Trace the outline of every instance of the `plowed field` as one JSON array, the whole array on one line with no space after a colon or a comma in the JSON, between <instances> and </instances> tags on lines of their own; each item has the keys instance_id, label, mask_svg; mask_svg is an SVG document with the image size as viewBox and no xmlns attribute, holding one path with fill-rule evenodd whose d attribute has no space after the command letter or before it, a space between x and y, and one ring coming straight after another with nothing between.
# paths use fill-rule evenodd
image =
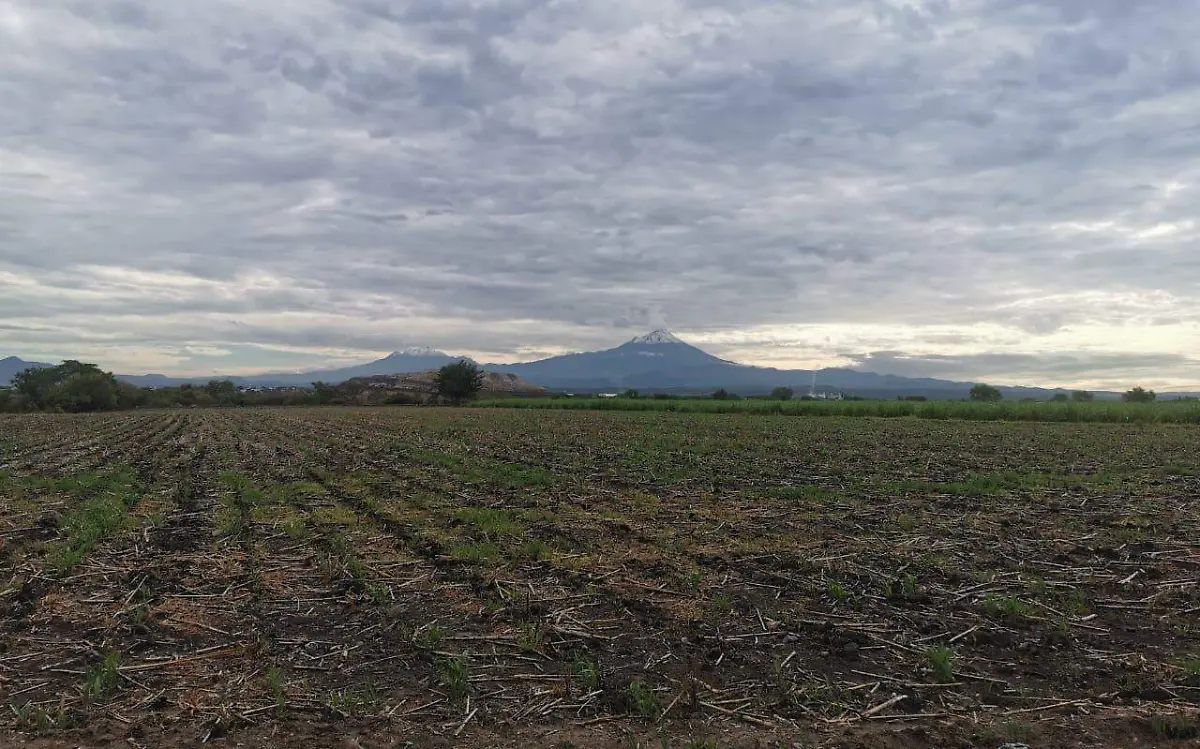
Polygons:
<instances>
[{"instance_id":1,"label":"plowed field","mask_svg":"<svg viewBox=\"0 0 1200 749\"><path fill-rule=\"evenodd\" d=\"M1200 728L1200 429L1184 425L1064 425L686 414L424 409L182 411L83 416L0 416L0 742L20 746L302 746L993 747L1009 742L1045 747L1195 746Z\"/></svg>"}]
</instances>

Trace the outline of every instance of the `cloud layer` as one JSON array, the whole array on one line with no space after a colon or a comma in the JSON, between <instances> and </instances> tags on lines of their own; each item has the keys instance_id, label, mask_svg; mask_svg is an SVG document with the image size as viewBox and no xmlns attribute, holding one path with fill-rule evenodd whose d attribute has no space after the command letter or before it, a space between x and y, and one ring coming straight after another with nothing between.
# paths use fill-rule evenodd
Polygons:
<instances>
[{"instance_id":1,"label":"cloud layer","mask_svg":"<svg viewBox=\"0 0 1200 749\"><path fill-rule=\"evenodd\" d=\"M1191 353L1200 350L1200 126L1200 7L1183 0L806 0L409 0L209 0L202 2L15 0L0 9L0 354L89 357L125 371L238 371L356 360L415 343L504 360L608 345L662 324L728 358L778 365L851 364L923 374L1091 385L1200 383Z\"/></svg>"}]
</instances>

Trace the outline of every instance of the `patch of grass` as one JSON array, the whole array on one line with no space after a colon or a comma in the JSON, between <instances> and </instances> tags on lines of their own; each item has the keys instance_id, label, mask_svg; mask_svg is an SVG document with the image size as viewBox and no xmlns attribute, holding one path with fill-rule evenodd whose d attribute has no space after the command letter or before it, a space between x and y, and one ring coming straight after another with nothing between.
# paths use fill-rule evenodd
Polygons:
<instances>
[{"instance_id":1,"label":"patch of grass","mask_svg":"<svg viewBox=\"0 0 1200 749\"><path fill-rule=\"evenodd\" d=\"M274 702L275 706L277 712L282 712L285 708L287 704L287 687L282 672L277 666L273 666L266 671L265 678L270 695Z\"/></svg>"},{"instance_id":2,"label":"patch of grass","mask_svg":"<svg viewBox=\"0 0 1200 749\"><path fill-rule=\"evenodd\" d=\"M598 663L593 659L583 656L579 656L574 661L572 665L572 669L574 673L579 679L582 684L590 691L595 691L599 689L601 684L601 675Z\"/></svg>"},{"instance_id":3,"label":"patch of grass","mask_svg":"<svg viewBox=\"0 0 1200 749\"><path fill-rule=\"evenodd\" d=\"M426 650L435 650L443 641L445 634L445 630L440 626L436 625L432 625L414 634L413 642L414 646Z\"/></svg>"},{"instance_id":4,"label":"patch of grass","mask_svg":"<svg viewBox=\"0 0 1200 749\"><path fill-rule=\"evenodd\" d=\"M544 626L540 623L530 623L522 626L520 635L518 639L518 644L521 649L528 652L540 652L544 646L545 642L545 631Z\"/></svg>"},{"instance_id":5,"label":"patch of grass","mask_svg":"<svg viewBox=\"0 0 1200 749\"><path fill-rule=\"evenodd\" d=\"M731 614L735 611L735 601L731 595L724 593L718 593L712 597L712 606L714 611L719 614L727 616Z\"/></svg>"},{"instance_id":6,"label":"patch of grass","mask_svg":"<svg viewBox=\"0 0 1200 749\"><path fill-rule=\"evenodd\" d=\"M632 712L646 718L654 718L658 716L661 710L659 696L654 690L640 680L636 680L627 685L626 694Z\"/></svg>"},{"instance_id":7,"label":"patch of grass","mask_svg":"<svg viewBox=\"0 0 1200 749\"><path fill-rule=\"evenodd\" d=\"M372 683L364 687L356 689L334 690L329 693L326 704L335 711L350 716L363 716L372 714L378 711L381 701L377 688Z\"/></svg>"},{"instance_id":8,"label":"patch of grass","mask_svg":"<svg viewBox=\"0 0 1200 749\"><path fill-rule=\"evenodd\" d=\"M333 525L350 527L357 525L358 519L354 512L348 508L338 505L332 506L322 506L314 508L311 513L312 522L319 525Z\"/></svg>"},{"instance_id":9,"label":"patch of grass","mask_svg":"<svg viewBox=\"0 0 1200 749\"><path fill-rule=\"evenodd\" d=\"M1054 633L1056 637L1065 642L1069 642L1072 638L1074 633L1073 627L1069 617L1063 616L1055 617Z\"/></svg>"},{"instance_id":10,"label":"patch of grass","mask_svg":"<svg viewBox=\"0 0 1200 749\"><path fill-rule=\"evenodd\" d=\"M793 684L785 669L785 658L780 657L774 661L772 670L774 685L779 697L779 704L785 704L791 700L793 689Z\"/></svg>"},{"instance_id":11,"label":"patch of grass","mask_svg":"<svg viewBox=\"0 0 1200 749\"><path fill-rule=\"evenodd\" d=\"M1157 472L1160 476L1179 477L1188 477L1197 475L1197 467L1177 463L1169 463L1160 467Z\"/></svg>"},{"instance_id":12,"label":"patch of grass","mask_svg":"<svg viewBox=\"0 0 1200 749\"><path fill-rule=\"evenodd\" d=\"M1200 724L1195 717L1180 714L1167 716L1157 716L1151 719L1151 730L1156 739L1174 741L1191 741L1200 738Z\"/></svg>"},{"instance_id":13,"label":"patch of grass","mask_svg":"<svg viewBox=\"0 0 1200 749\"><path fill-rule=\"evenodd\" d=\"M1034 729L1030 724L1016 721L1011 721L1004 724L1002 728L1004 737L1007 741L1015 743L1030 743L1034 738Z\"/></svg>"},{"instance_id":14,"label":"patch of grass","mask_svg":"<svg viewBox=\"0 0 1200 749\"><path fill-rule=\"evenodd\" d=\"M1034 490L1049 485L1053 480L1048 475L1039 473L1026 473L1009 471L1005 472L972 476L964 482L947 483L940 486L940 490L953 494L970 497L985 497L1001 495L1009 492Z\"/></svg>"},{"instance_id":15,"label":"patch of grass","mask_svg":"<svg viewBox=\"0 0 1200 749\"><path fill-rule=\"evenodd\" d=\"M120 653L113 652L108 655L98 664L89 669L85 677L83 692L85 699L90 702L101 701L105 699L115 691L119 685L120 679L119 669L120 661Z\"/></svg>"},{"instance_id":16,"label":"patch of grass","mask_svg":"<svg viewBox=\"0 0 1200 749\"><path fill-rule=\"evenodd\" d=\"M935 678L940 683L947 683L953 681L954 669L957 654L955 650L946 646L934 646L926 649L925 658Z\"/></svg>"},{"instance_id":17,"label":"patch of grass","mask_svg":"<svg viewBox=\"0 0 1200 749\"><path fill-rule=\"evenodd\" d=\"M511 513L505 510L488 508L462 508L455 513L456 520L462 524L470 526L477 531L488 536L520 536L526 531L525 527L514 519Z\"/></svg>"},{"instance_id":18,"label":"patch of grass","mask_svg":"<svg viewBox=\"0 0 1200 749\"><path fill-rule=\"evenodd\" d=\"M1065 611L1078 616L1086 615L1089 611L1087 599L1082 591L1073 591L1060 598L1059 607Z\"/></svg>"},{"instance_id":19,"label":"patch of grass","mask_svg":"<svg viewBox=\"0 0 1200 749\"><path fill-rule=\"evenodd\" d=\"M221 534L232 538L242 538L251 527L250 518L235 507L227 507L218 513L216 524Z\"/></svg>"},{"instance_id":20,"label":"patch of grass","mask_svg":"<svg viewBox=\"0 0 1200 749\"><path fill-rule=\"evenodd\" d=\"M329 537L326 554L321 563L323 573L332 580L342 579L348 582L351 589L361 593L372 593L369 572L364 562L355 554L348 538L340 533Z\"/></svg>"},{"instance_id":21,"label":"patch of grass","mask_svg":"<svg viewBox=\"0 0 1200 749\"><path fill-rule=\"evenodd\" d=\"M309 534L308 526L303 518L293 516L280 524L280 530L291 539L295 541L305 540Z\"/></svg>"},{"instance_id":22,"label":"patch of grass","mask_svg":"<svg viewBox=\"0 0 1200 749\"><path fill-rule=\"evenodd\" d=\"M1200 687L1200 656L1189 658L1183 661L1180 666L1183 676L1184 682L1190 686Z\"/></svg>"},{"instance_id":23,"label":"patch of grass","mask_svg":"<svg viewBox=\"0 0 1200 749\"><path fill-rule=\"evenodd\" d=\"M516 554L519 558L531 561L542 561L550 558L552 554L552 550L550 546L540 539L534 539L526 542L519 547Z\"/></svg>"},{"instance_id":24,"label":"patch of grass","mask_svg":"<svg viewBox=\"0 0 1200 749\"><path fill-rule=\"evenodd\" d=\"M840 603L848 601L852 596L852 592L839 581L827 581L826 592L830 600L836 603Z\"/></svg>"},{"instance_id":25,"label":"patch of grass","mask_svg":"<svg viewBox=\"0 0 1200 749\"><path fill-rule=\"evenodd\" d=\"M240 493L250 488L251 482L250 477L235 471L227 470L221 472L218 477L218 482L231 491L236 493Z\"/></svg>"},{"instance_id":26,"label":"patch of grass","mask_svg":"<svg viewBox=\"0 0 1200 749\"><path fill-rule=\"evenodd\" d=\"M472 543L458 544L451 549L450 555L454 560L472 564L486 564L502 557L502 553L498 545L490 543Z\"/></svg>"},{"instance_id":27,"label":"patch of grass","mask_svg":"<svg viewBox=\"0 0 1200 749\"><path fill-rule=\"evenodd\" d=\"M462 657L440 658L436 663L439 684L445 689L448 695L452 700L459 701L466 698L471 689L469 667L466 660Z\"/></svg>"},{"instance_id":28,"label":"patch of grass","mask_svg":"<svg viewBox=\"0 0 1200 749\"><path fill-rule=\"evenodd\" d=\"M375 606L381 608L392 602L392 592L389 585L380 583L369 583L366 587L366 592Z\"/></svg>"},{"instance_id":29,"label":"patch of grass","mask_svg":"<svg viewBox=\"0 0 1200 749\"><path fill-rule=\"evenodd\" d=\"M1013 623L1035 618L1034 607L1030 604L1016 597L1001 597L990 595L984 599L983 606L985 613L993 618L1004 620Z\"/></svg>"},{"instance_id":30,"label":"patch of grass","mask_svg":"<svg viewBox=\"0 0 1200 749\"><path fill-rule=\"evenodd\" d=\"M67 727L69 716L62 705L52 712L40 706L26 703L22 706L10 705L11 710L15 718L15 723L18 730L41 734Z\"/></svg>"},{"instance_id":31,"label":"patch of grass","mask_svg":"<svg viewBox=\"0 0 1200 749\"><path fill-rule=\"evenodd\" d=\"M906 534L910 534L915 531L918 525L917 519L913 516L908 514L902 514L895 517L893 521L894 527Z\"/></svg>"},{"instance_id":32,"label":"patch of grass","mask_svg":"<svg viewBox=\"0 0 1200 749\"><path fill-rule=\"evenodd\" d=\"M48 546L47 563L51 571L60 576L66 575L86 557L97 544L117 533L129 520L128 512L137 502L139 498L123 475L119 474L107 483L102 494L87 500L74 511L61 518L58 524L60 538ZM98 485L92 481L88 481L89 491ZM96 483L104 479L91 477Z\"/></svg>"},{"instance_id":33,"label":"patch of grass","mask_svg":"<svg viewBox=\"0 0 1200 749\"><path fill-rule=\"evenodd\" d=\"M811 504L824 505L841 497L841 493L818 486L808 485L796 486L774 487L766 491L769 496L783 500L805 504Z\"/></svg>"},{"instance_id":34,"label":"patch of grass","mask_svg":"<svg viewBox=\"0 0 1200 749\"><path fill-rule=\"evenodd\" d=\"M894 579L889 582L885 590L886 597L896 599L912 600L917 598L919 594L919 584L918 579L915 575L907 574L899 579Z\"/></svg>"}]
</instances>

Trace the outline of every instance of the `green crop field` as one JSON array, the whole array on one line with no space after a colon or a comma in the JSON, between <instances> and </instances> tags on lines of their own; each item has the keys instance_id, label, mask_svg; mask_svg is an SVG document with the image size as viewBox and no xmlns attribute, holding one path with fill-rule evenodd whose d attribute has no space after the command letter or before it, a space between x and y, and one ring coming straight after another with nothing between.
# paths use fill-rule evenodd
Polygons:
<instances>
[{"instance_id":1,"label":"green crop field","mask_svg":"<svg viewBox=\"0 0 1200 749\"><path fill-rule=\"evenodd\" d=\"M1200 730L1200 429L1173 423L1084 423L848 418L833 410L791 415L520 409L329 408L0 416L0 738L0 745L117 747L122 746L817 747L1194 746Z\"/></svg>"},{"instance_id":2,"label":"green crop field","mask_svg":"<svg viewBox=\"0 0 1200 749\"><path fill-rule=\"evenodd\" d=\"M1163 401L1152 403L1098 402L1034 402L1012 401L995 403L960 401L834 401L716 400L697 398L658 399L645 397L635 398L510 398L488 399L479 403L481 407L526 409L632 411L722 414L754 414L771 415L900 418L904 417L939 420L1013 421L1084 423L1177 423L1200 424L1200 402L1189 400Z\"/></svg>"}]
</instances>

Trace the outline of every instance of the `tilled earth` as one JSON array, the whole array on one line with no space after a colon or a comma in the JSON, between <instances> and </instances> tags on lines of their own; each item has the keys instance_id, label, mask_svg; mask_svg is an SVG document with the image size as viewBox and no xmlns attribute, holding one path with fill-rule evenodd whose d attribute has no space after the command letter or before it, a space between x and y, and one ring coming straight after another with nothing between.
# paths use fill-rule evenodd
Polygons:
<instances>
[{"instance_id":1,"label":"tilled earth","mask_svg":"<svg viewBox=\"0 0 1200 749\"><path fill-rule=\"evenodd\" d=\"M84 416L0 416L0 746L153 746L958 747L1193 746L1200 741L1200 430L1188 426L1053 425L821 418L409 408L183 411Z\"/></svg>"}]
</instances>

